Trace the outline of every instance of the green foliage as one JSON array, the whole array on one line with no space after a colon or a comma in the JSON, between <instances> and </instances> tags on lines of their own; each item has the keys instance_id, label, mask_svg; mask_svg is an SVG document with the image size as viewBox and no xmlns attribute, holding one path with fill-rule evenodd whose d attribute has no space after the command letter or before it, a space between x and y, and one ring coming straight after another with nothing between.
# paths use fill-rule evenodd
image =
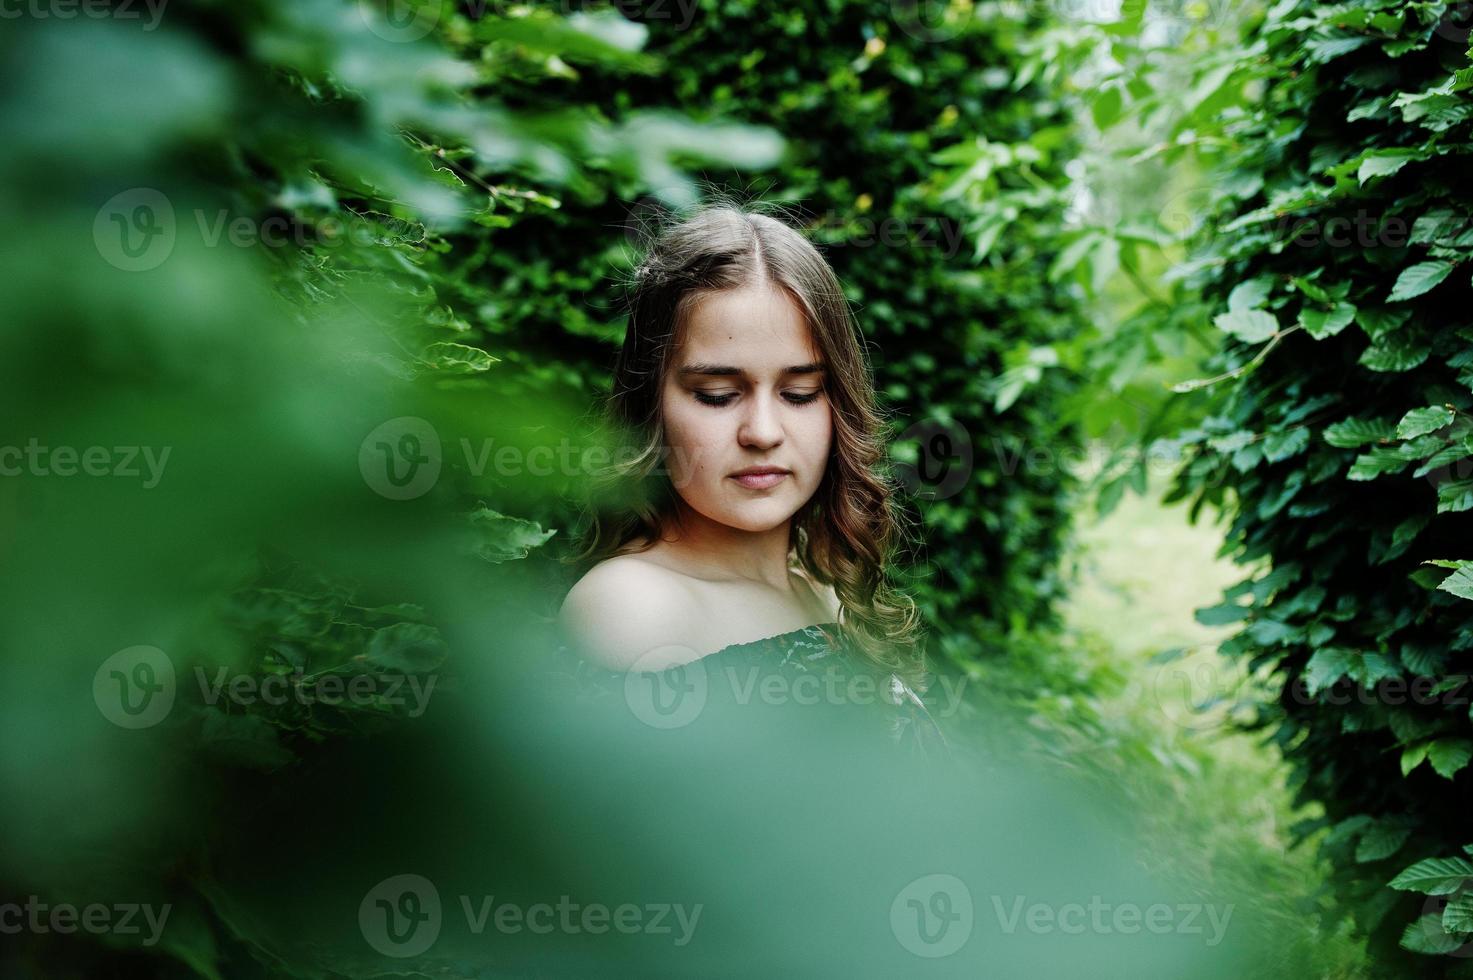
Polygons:
<instances>
[{"instance_id":1,"label":"green foliage","mask_svg":"<svg viewBox=\"0 0 1473 980\"><path fill-rule=\"evenodd\" d=\"M1323 802L1331 829L1321 847L1336 864L1339 895L1386 959L1456 950L1472 936L1461 904L1418 918L1418 903L1386 887L1442 895L1462 888L1461 858L1444 858L1465 843L1472 727L1458 659L1473 643L1473 607L1466 603L1462 562L1428 565L1468 538L1473 500L1467 414L1473 403L1468 261L1473 243L1463 204L1473 145L1466 35L1449 4L1368 0L1331 5L1282 0L1256 22L1243 47L1193 75L1232 94L1219 100L1221 119L1193 134L1222 148L1209 161L1212 192L1201 204L1207 230L1181 268L1225 337L1218 377L1196 386L1204 420L1180 436L1188 457L1176 494L1230 511L1229 549L1239 561L1269 568L1227 593L1247 623L1222 649L1278 679L1279 693L1254 722L1293 764L1299 798Z\"/></svg>"}]
</instances>

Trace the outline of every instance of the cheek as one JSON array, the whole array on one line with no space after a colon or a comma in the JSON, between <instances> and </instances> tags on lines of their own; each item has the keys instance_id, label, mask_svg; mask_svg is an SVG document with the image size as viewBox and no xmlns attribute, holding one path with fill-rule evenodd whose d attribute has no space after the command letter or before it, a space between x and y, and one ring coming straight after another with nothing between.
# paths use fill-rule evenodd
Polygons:
<instances>
[{"instance_id":1,"label":"cheek","mask_svg":"<svg viewBox=\"0 0 1473 980\"><path fill-rule=\"evenodd\" d=\"M695 475L699 474L709 455L710 448L720 437L719 424L709 411L703 414L700 406L667 401L663 413L666 442L670 451L668 463L672 479L682 487Z\"/></svg>"},{"instance_id":2,"label":"cheek","mask_svg":"<svg viewBox=\"0 0 1473 980\"><path fill-rule=\"evenodd\" d=\"M805 441L811 448L812 455L819 460L826 460L830 453L833 442L834 428L831 414L826 411L821 413L816 413L817 417L806 435Z\"/></svg>"}]
</instances>

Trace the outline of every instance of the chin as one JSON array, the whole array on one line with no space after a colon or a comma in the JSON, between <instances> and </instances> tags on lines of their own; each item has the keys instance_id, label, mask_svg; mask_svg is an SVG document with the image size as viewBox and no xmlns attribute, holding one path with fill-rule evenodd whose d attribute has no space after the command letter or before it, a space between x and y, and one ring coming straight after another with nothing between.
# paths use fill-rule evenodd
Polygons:
<instances>
[{"instance_id":1,"label":"chin","mask_svg":"<svg viewBox=\"0 0 1473 980\"><path fill-rule=\"evenodd\" d=\"M775 517L769 517L765 515L756 515L746 511L732 515L721 522L736 529L751 532L765 532L780 526L790 518L793 512L784 510L781 514Z\"/></svg>"},{"instance_id":2,"label":"chin","mask_svg":"<svg viewBox=\"0 0 1473 980\"><path fill-rule=\"evenodd\" d=\"M762 532L778 527L791 518L797 509L790 501L783 499L764 499L734 502L724 500L720 506L700 511L713 520L732 528L752 532Z\"/></svg>"}]
</instances>

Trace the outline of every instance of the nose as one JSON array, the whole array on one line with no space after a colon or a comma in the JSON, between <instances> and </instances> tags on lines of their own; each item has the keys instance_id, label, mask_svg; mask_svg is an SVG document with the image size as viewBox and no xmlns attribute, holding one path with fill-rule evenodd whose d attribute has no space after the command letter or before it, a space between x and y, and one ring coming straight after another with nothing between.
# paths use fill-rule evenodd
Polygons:
<instances>
[{"instance_id":1,"label":"nose","mask_svg":"<svg viewBox=\"0 0 1473 980\"><path fill-rule=\"evenodd\" d=\"M783 433L777 407L774 403L774 399L760 395L745 400L747 406L741 421L738 436L741 445L758 450L767 450L780 445L783 440Z\"/></svg>"}]
</instances>

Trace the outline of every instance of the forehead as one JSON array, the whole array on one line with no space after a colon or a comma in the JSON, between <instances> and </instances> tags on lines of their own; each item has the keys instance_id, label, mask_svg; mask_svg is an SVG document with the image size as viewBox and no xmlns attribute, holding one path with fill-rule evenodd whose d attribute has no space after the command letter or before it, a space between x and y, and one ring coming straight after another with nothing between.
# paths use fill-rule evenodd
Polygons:
<instances>
[{"instance_id":1,"label":"forehead","mask_svg":"<svg viewBox=\"0 0 1473 980\"><path fill-rule=\"evenodd\" d=\"M686 317L681 344L675 358L676 365L717 360L756 372L819 359L807 319L798 304L787 292L769 285L708 293L697 299Z\"/></svg>"}]
</instances>

